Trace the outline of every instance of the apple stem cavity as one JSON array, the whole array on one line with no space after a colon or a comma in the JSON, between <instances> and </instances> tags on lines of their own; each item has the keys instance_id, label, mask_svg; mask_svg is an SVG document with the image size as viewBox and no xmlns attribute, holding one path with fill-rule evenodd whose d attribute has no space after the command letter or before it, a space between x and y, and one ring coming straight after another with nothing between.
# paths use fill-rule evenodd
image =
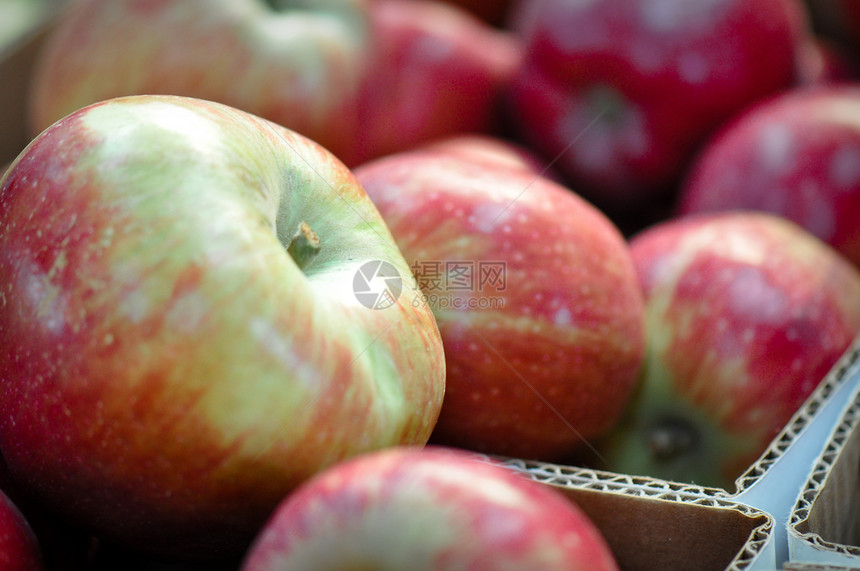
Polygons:
<instances>
[{"instance_id":1,"label":"apple stem cavity","mask_svg":"<svg viewBox=\"0 0 860 571\"><path fill-rule=\"evenodd\" d=\"M667 417L659 420L652 425L647 433L647 443L652 457L659 461L667 462L683 456L689 453L699 445L699 433L693 425L685 420L674 417Z\"/></svg>"},{"instance_id":2,"label":"apple stem cavity","mask_svg":"<svg viewBox=\"0 0 860 571\"><path fill-rule=\"evenodd\" d=\"M321 249L320 239L307 223L303 221L299 225L298 229L287 247L287 252L303 272L310 265L319 253Z\"/></svg>"},{"instance_id":3,"label":"apple stem cavity","mask_svg":"<svg viewBox=\"0 0 860 571\"><path fill-rule=\"evenodd\" d=\"M629 113L630 106L625 96L617 89L608 85L602 84L591 88L586 96L589 108L592 112L593 116L600 117L603 122L608 125L615 126L622 125Z\"/></svg>"}]
</instances>

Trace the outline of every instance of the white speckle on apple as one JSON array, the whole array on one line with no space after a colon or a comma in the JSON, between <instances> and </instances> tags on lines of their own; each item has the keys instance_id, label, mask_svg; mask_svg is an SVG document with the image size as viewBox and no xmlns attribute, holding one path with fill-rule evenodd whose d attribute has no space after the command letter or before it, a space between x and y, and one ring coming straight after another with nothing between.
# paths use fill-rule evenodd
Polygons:
<instances>
[{"instance_id":1,"label":"white speckle on apple","mask_svg":"<svg viewBox=\"0 0 860 571\"><path fill-rule=\"evenodd\" d=\"M191 291L177 298L172 304L167 314L167 321L170 328L179 331L190 333L198 329L202 324L206 315L208 307L204 296L198 291Z\"/></svg>"},{"instance_id":2,"label":"white speckle on apple","mask_svg":"<svg viewBox=\"0 0 860 571\"><path fill-rule=\"evenodd\" d=\"M488 231L492 229L495 224L505 221L510 215L510 208L506 208L506 204L502 204L488 201L482 201L473 207L470 218L474 219L474 227L482 231Z\"/></svg>"},{"instance_id":3,"label":"white speckle on apple","mask_svg":"<svg viewBox=\"0 0 860 571\"><path fill-rule=\"evenodd\" d=\"M410 56L420 62L425 62L424 65L429 62L439 63L451 58L454 54L455 44L440 37L426 35L418 38L418 40L412 43Z\"/></svg>"},{"instance_id":4,"label":"white speckle on apple","mask_svg":"<svg viewBox=\"0 0 860 571\"><path fill-rule=\"evenodd\" d=\"M553 317L554 323L559 326L566 326L572 324L572 315L570 310L566 307L562 307L556 311Z\"/></svg>"},{"instance_id":5,"label":"white speckle on apple","mask_svg":"<svg viewBox=\"0 0 860 571\"><path fill-rule=\"evenodd\" d=\"M800 371L803 365L803 360L799 357L797 357L793 359L791 363L790 368L793 373L796 373Z\"/></svg>"},{"instance_id":6,"label":"white speckle on apple","mask_svg":"<svg viewBox=\"0 0 860 571\"><path fill-rule=\"evenodd\" d=\"M639 3L639 12L640 20L646 28L656 32L665 33L676 29L682 26L685 22L685 7L691 3L687 0L646 0Z\"/></svg>"},{"instance_id":7,"label":"white speckle on apple","mask_svg":"<svg viewBox=\"0 0 860 571\"><path fill-rule=\"evenodd\" d=\"M304 383L307 388L319 387L319 383L314 383L320 376L316 370L309 365L310 361L306 358L296 354L289 340L284 338L281 332L277 330L269 320L258 316L250 321L249 328L253 338L258 341L263 349L283 366L293 376Z\"/></svg>"},{"instance_id":8,"label":"white speckle on apple","mask_svg":"<svg viewBox=\"0 0 860 571\"><path fill-rule=\"evenodd\" d=\"M26 302L33 312L49 331L55 334L61 333L66 323L66 317L67 304L61 289L51 282L50 275L42 273L34 264L27 261L20 270L18 282L14 287L26 297Z\"/></svg>"},{"instance_id":9,"label":"white speckle on apple","mask_svg":"<svg viewBox=\"0 0 860 571\"><path fill-rule=\"evenodd\" d=\"M778 173L787 172L794 164L794 159L796 148L791 130L785 125L773 123L762 128L758 136L758 155L762 165L767 171Z\"/></svg>"},{"instance_id":10,"label":"white speckle on apple","mask_svg":"<svg viewBox=\"0 0 860 571\"><path fill-rule=\"evenodd\" d=\"M860 185L860 148L852 147L843 147L834 152L830 160L829 169L829 178L836 188L846 190L854 190L857 185Z\"/></svg>"},{"instance_id":11,"label":"white speckle on apple","mask_svg":"<svg viewBox=\"0 0 860 571\"><path fill-rule=\"evenodd\" d=\"M580 13L589 10L596 4L598 0L568 0L564 5L564 13L562 17L554 18L547 23L547 31L551 38L552 45L556 45L565 50L574 51L588 47L601 45L610 32L609 28L605 23L594 18L583 18Z\"/></svg>"},{"instance_id":12,"label":"white speckle on apple","mask_svg":"<svg viewBox=\"0 0 860 571\"><path fill-rule=\"evenodd\" d=\"M806 180L801 184L799 191L803 202L811 206L805 209L805 215L802 221L800 221L801 225L813 234L823 240L828 241L832 238L836 230L836 216L829 201L820 199L819 183L814 180Z\"/></svg>"},{"instance_id":13,"label":"white speckle on apple","mask_svg":"<svg viewBox=\"0 0 860 571\"><path fill-rule=\"evenodd\" d=\"M759 271L753 268L739 270L729 288L729 297L731 305L735 314L745 316L755 322L766 323L781 319L786 313L787 300L784 292L770 284Z\"/></svg>"},{"instance_id":14,"label":"white speckle on apple","mask_svg":"<svg viewBox=\"0 0 860 571\"><path fill-rule=\"evenodd\" d=\"M690 84L695 85L702 84L707 80L709 73L709 65L705 57L700 54L692 52L685 52L679 57L678 64L678 70L682 78Z\"/></svg>"},{"instance_id":15,"label":"white speckle on apple","mask_svg":"<svg viewBox=\"0 0 860 571\"><path fill-rule=\"evenodd\" d=\"M148 296L143 289L138 288L133 290L122 298L120 305L120 311L133 323L139 323L145 319L149 313L150 307Z\"/></svg>"},{"instance_id":16,"label":"white speckle on apple","mask_svg":"<svg viewBox=\"0 0 860 571\"><path fill-rule=\"evenodd\" d=\"M643 26L657 33L663 34L677 31L687 33L694 29L710 24L718 18L716 11L726 0L697 0L693 2L686 0L644 0L639 3L639 15Z\"/></svg>"},{"instance_id":17,"label":"white speckle on apple","mask_svg":"<svg viewBox=\"0 0 860 571\"><path fill-rule=\"evenodd\" d=\"M114 229L111 227L103 229L100 244L104 248L109 248L112 244L114 233Z\"/></svg>"}]
</instances>

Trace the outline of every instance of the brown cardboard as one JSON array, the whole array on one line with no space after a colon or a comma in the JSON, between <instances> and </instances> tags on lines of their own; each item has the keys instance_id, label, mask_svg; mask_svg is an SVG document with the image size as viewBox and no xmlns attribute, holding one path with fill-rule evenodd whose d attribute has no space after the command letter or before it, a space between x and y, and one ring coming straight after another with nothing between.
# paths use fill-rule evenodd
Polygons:
<instances>
[{"instance_id":1,"label":"brown cardboard","mask_svg":"<svg viewBox=\"0 0 860 571\"><path fill-rule=\"evenodd\" d=\"M773 520L768 514L724 497L716 490L654 479L512 459L508 459L507 465L563 492L588 515L604 535L623 571L680 569L693 571L750 569L756 559L766 566L765 547L773 531Z\"/></svg>"},{"instance_id":2,"label":"brown cardboard","mask_svg":"<svg viewBox=\"0 0 860 571\"><path fill-rule=\"evenodd\" d=\"M846 404L844 411L821 452L793 508L788 531L789 535L790 561L860 566L860 387Z\"/></svg>"}]
</instances>

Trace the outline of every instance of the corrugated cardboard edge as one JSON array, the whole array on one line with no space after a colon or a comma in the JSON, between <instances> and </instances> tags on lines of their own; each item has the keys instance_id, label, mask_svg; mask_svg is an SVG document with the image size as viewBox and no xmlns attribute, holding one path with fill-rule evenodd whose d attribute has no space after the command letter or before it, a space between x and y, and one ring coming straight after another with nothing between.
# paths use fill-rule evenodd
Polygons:
<instances>
[{"instance_id":1,"label":"corrugated cardboard edge","mask_svg":"<svg viewBox=\"0 0 860 571\"><path fill-rule=\"evenodd\" d=\"M799 561L813 563L851 564L860 568L860 387L854 393L838 423L817 460L793 508L788 528L789 538L790 561Z\"/></svg>"},{"instance_id":2,"label":"corrugated cardboard edge","mask_svg":"<svg viewBox=\"0 0 860 571\"><path fill-rule=\"evenodd\" d=\"M643 511L639 519L658 527L660 523L652 516L656 513L672 519L669 525L696 535L703 543L695 548L687 547L688 551L681 559L679 568L691 569L706 568L715 560L724 560L726 571L741 571L749 569L763 554L773 531L774 519L765 512L735 501L722 490L637 476L510 458L493 458L506 466L522 473L535 480L567 492L582 507L583 494L598 494L604 503L608 495L617 498L623 503L617 504L630 512ZM742 536L698 534L691 529L691 524L704 528L721 524L725 530L740 520L745 524L737 530ZM641 545L623 545L625 550L652 549L672 549L650 540L646 535ZM617 556L625 560L625 555L618 552L619 545L611 545ZM593 518L600 528L601 514L592 513ZM649 569L647 562L641 567L627 565L622 567ZM668 543L674 538L670 536L663 539ZM690 538L681 536L677 540L682 541ZM704 553L700 550L710 550L716 553ZM640 527L635 532L643 533Z\"/></svg>"},{"instance_id":3,"label":"corrugated cardboard edge","mask_svg":"<svg viewBox=\"0 0 860 571\"><path fill-rule=\"evenodd\" d=\"M856 368L860 360L860 336L858 336L802 406L794 415L756 462L752 464L748 470L736 480L736 495L740 494L751 487L766 476L776 462L785 455L787 450L797 442L803 432L832 398L839 388L847 383L856 382ZM823 440L817 450L823 449L824 444Z\"/></svg>"}]
</instances>

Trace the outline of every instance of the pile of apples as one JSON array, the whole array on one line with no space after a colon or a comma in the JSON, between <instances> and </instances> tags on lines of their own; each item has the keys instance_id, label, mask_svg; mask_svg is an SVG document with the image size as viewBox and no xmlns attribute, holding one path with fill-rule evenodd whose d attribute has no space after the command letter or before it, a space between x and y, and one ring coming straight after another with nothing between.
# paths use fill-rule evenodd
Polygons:
<instances>
[{"instance_id":1,"label":"pile of apples","mask_svg":"<svg viewBox=\"0 0 860 571\"><path fill-rule=\"evenodd\" d=\"M570 499L495 462L498 456L564 463L726 488L760 455L860 332L860 70L860 19L850 0L812 7L799 0L304 0L72 0L53 28L34 67L28 120L34 139L0 178L0 556L3 569L221 568L226 569L618 569L608 540Z\"/></svg>"}]
</instances>

